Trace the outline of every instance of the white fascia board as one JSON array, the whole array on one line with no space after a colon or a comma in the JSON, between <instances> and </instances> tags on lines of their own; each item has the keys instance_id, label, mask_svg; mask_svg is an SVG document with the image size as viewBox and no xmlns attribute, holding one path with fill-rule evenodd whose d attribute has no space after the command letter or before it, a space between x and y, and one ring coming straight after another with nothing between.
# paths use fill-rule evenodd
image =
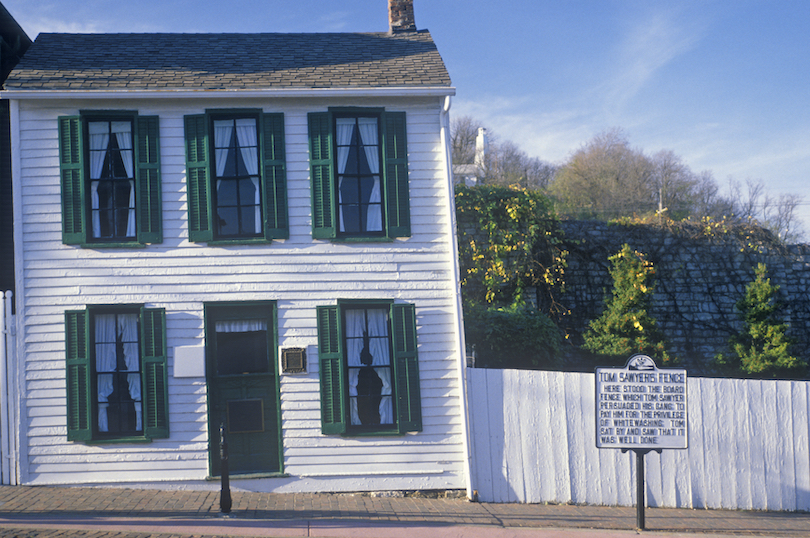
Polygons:
<instances>
[{"instance_id":1,"label":"white fascia board","mask_svg":"<svg viewBox=\"0 0 810 538\"><path fill-rule=\"evenodd\" d=\"M227 98L231 97L250 98L309 97L443 97L455 95L455 87L389 87L385 88L356 88L294 89L290 88L280 89L248 90L189 90L185 89L171 90L8 90L0 91L0 99L36 100L45 99L159 99Z\"/></svg>"}]
</instances>

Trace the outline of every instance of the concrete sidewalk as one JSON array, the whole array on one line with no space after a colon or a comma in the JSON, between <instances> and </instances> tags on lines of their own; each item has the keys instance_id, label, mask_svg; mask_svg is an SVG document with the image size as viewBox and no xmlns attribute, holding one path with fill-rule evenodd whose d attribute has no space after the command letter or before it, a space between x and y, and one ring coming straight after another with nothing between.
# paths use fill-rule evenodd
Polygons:
<instances>
[{"instance_id":1,"label":"concrete sidewalk","mask_svg":"<svg viewBox=\"0 0 810 538\"><path fill-rule=\"evenodd\" d=\"M279 494L232 492L233 506L229 518L219 514L219 491L209 491L97 488L0 486L0 537L17 536L119 538L152 535L185 537L192 536L284 536L420 538L468 537L473 538L562 537L581 538L587 536L610 538L636 535L636 511L635 507L606 507L563 505L471 503L463 499L399 497L377 497L355 494ZM646 531L657 536L712 535L795 537L810 537L810 513L669 509L648 509L646 513Z\"/></svg>"}]
</instances>

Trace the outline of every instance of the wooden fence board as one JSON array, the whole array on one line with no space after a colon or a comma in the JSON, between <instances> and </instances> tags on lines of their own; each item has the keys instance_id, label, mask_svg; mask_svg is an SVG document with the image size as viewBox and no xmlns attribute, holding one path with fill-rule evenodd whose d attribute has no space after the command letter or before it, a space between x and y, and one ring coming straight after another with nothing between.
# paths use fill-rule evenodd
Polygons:
<instances>
[{"instance_id":1,"label":"wooden fence board","mask_svg":"<svg viewBox=\"0 0 810 538\"><path fill-rule=\"evenodd\" d=\"M632 506L635 502L635 469L634 454L595 447L596 417L593 374L469 369L468 379L473 457L473 485L481 500L499 502L564 502ZM687 450L665 450L661 456L652 452L645 459L648 506L700 508L791 510L810 510L810 425L810 382L692 378L688 380L689 446Z\"/></svg>"}]
</instances>

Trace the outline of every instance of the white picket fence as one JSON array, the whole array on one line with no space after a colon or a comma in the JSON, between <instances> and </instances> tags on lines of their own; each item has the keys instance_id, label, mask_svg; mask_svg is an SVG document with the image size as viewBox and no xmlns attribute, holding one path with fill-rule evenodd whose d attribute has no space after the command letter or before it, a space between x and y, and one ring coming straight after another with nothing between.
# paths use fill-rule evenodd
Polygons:
<instances>
[{"instance_id":1,"label":"white picket fence","mask_svg":"<svg viewBox=\"0 0 810 538\"><path fill-rule=\"evenodd\" d=\"M635 506L635 453L595 448L595 397L594 374L467 368L472 458L472 487L484 502L545 502ZM663 507L786 510L810 510L810 450L807 445L810 413L810 382L689 378L687 388L689 447L684 450L665 450L662 455L650 452L645 459L648 506Z\"/></svg>"}]
</instances>

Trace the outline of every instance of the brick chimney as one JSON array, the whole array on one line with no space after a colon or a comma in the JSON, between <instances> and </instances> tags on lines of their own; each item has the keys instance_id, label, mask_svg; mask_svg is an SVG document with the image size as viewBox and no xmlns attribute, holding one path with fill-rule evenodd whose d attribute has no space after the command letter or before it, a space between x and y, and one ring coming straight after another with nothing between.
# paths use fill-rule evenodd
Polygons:
<instances>
[{"instance_id":1,"label":"brick chimney","mask_svg":"<svg viewBox=\"0 0 810 538\"><path fill-rule=\"evenodd\" d=\"M416 28L414 16L413 0L388 0L389 24L391 33L410 32L415 32Z\"/></svg>"}]
</instances>

